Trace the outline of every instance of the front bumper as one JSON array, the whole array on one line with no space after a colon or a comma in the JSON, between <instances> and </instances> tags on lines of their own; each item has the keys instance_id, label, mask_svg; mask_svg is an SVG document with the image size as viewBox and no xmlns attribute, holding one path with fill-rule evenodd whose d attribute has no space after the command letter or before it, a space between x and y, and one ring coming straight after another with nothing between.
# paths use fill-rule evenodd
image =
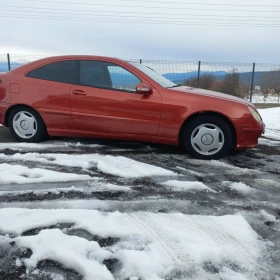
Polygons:
<instances>
[{"instance_id":1,"label":"front bumper","mask_svg":"<svg viewBox=\"0 0 280 280\"><path fill-rule=\"evenodd\" d=\"M251 119L237 119L233 121L236 131L237 137L237 141L235 149L237 150L241 150L249 148L252 148L258 145L258 140L265 131L265 125L266 124L257 122L254 118L249 118Z\"/></svg>"}]
</instances>

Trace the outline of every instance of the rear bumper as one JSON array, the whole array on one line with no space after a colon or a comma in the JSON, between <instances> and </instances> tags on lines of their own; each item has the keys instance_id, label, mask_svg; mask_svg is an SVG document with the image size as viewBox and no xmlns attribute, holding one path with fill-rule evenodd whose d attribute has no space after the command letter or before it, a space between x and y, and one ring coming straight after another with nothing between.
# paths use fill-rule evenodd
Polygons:
<instances>
[{"instance_id":1,"label":"rear bumper","mask_svg":"<svg viewBox=\"0 0 280 280\"><path fill-rule=\"evenodd\" d=\"M7 103L0 102L0 124L4 126L5 126L5 122L4 120L5 116L5 112L6 112L9 106Z\"/></svg>"},{"instance_id":2,"label":"rear bumper","mask_svg":"<svg viewBox=\"0 0 280 280\"><path fill-rule=\"evenodd\" d=\"M252 148L258 145L258 140L260 137L265 131L265 125L263 122L262 124L258 122L253 118L249 118L251 119L237 119L233 121L235 128L236 128L237 138L236 150L241 150L249 148Z\"/></svg>"}]
</instances>

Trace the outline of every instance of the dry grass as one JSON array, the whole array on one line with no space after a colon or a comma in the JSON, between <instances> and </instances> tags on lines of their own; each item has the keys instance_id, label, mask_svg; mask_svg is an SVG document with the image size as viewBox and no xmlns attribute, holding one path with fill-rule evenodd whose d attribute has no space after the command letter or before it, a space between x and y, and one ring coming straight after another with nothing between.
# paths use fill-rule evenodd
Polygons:
<instances>
[{"instance_id":1,"label":"dry grass","mask_svg":"<svg viewBox=\"0 0 280 280\"><path fill-rule=\"evenodd\" d=\"M254 105L255 105L257 109L262 109L271 108L280 107L280 103L254 103Z\"/></svg>"}]
</instances>

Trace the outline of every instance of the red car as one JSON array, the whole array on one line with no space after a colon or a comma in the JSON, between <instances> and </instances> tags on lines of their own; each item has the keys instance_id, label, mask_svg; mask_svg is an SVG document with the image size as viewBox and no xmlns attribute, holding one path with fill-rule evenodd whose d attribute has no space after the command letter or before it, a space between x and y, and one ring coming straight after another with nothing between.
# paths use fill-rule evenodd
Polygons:
<instances>
[{"instance_id":1,"label":"red car","mask_svg":"<svg viewBox=\"0 0 280 280\"><path fill-rule=\"evenodd\" d=\"M198 158L207 159L218 158L228 153L231 148L238 150L255 147L258 143L258 139L264 131L264 125L260 116L255 107L251 103L239 98L224 94L190 87L177 85L142 64L126 62L115 58L92 56L61 56L42 59L25 65L4 74L0 74L0 123L10 129L11 133L18 141L31 142L40 142L48 135L53 136L68 136L91 137L120 139L163 143L173 145L182 144L188 153Z\"/></svg>"}]
</instances>

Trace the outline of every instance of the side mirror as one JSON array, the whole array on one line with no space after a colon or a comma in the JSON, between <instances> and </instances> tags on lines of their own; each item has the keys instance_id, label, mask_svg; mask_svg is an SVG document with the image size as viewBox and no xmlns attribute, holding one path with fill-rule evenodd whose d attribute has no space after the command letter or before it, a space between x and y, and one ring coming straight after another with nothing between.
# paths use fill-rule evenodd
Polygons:
<instances>
[{"instance_id":1,"label":"side mirror","mask_svg":"<svg viewBox=\"0 0 280 280\"><path fill-rule=\"evenodd\" d=\"M146 84L141 83L137 85L136 88L136 93L145 95L147 96L152 94L153 92L153 91L152 87Z\"/></svg>"}]
</instances>

